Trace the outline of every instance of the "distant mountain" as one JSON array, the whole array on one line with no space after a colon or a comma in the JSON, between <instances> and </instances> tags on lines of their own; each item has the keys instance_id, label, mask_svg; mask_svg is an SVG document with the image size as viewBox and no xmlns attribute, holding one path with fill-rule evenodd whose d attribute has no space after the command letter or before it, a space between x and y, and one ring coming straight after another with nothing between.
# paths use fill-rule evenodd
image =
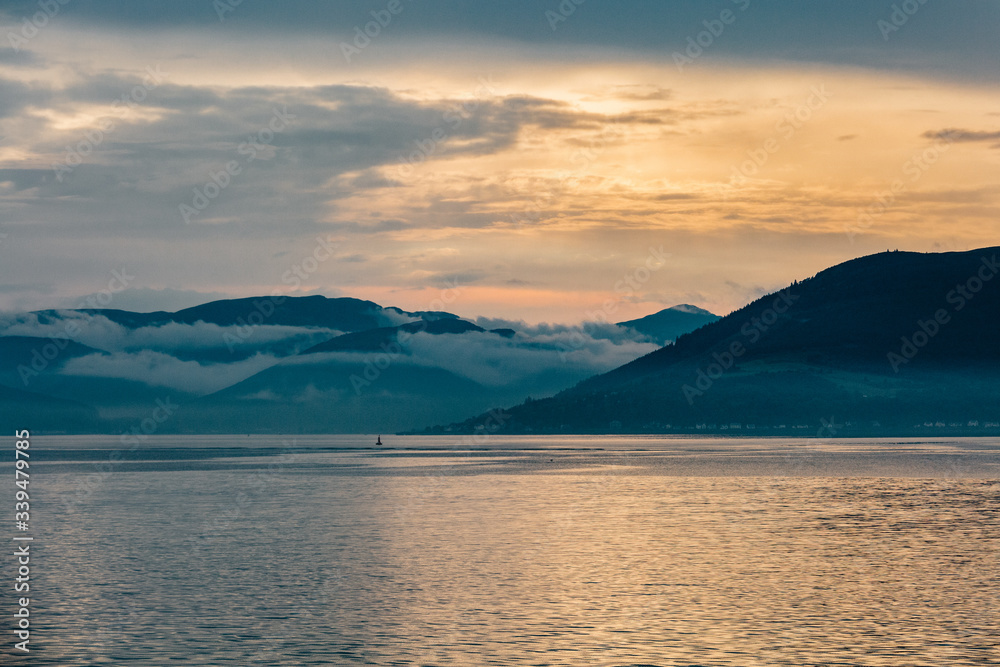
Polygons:
<instances>
[{"instance_id":1,"label":"distant mountain","mask_svg":"<svg viewBox=\"0 0 1000 667\"><path fill-rule=\"evenodd\" d=\"M498 406L516 405L503 427L506 432L733 432L761 434L1000 434L1000 285L997 247L964 253L884 253L846 262L682 335L660 349L627 331L612 341L577 329L487 330L447 312L407 312L352 298L298 297L275 301L269 297L219 301L172 313L133 313L125 311L45 311L0 316L0 428L19 428L23 415L35 415L41 432L123 431L142 423L162 400L180 407L156 432L398 432L451 422L450 432L470 432L486 418L460 420ZM622 325L664 340L677 321L691 326L715 315L690 306L680 306Z\"/></svg>"},{"instance_id":2,"label":"distant mountain","mask_svg":"<svg viewBox=\"0 0 1000 667\"><path fill-rule=\"evenodd\" d=\"M79 429L120 432L145 421L160 402L169 401L181 407L156 432L303 432L400 431L435 421L455 420L497 404L511 404L530 396L547 396L649 350L653 346L626 335L614 341L591 339L588 333L569 328L523 334L508 328L489 330L442 311L407 311L358 299L314 297L258 297L217 301L179 311L143 313L109 309L52 310L0 315L0 416L0 428L15 428L26 395L87 408L100 418L91 422L55 408L41 431L58 432ZM37 335L2 335L7 331Z\"/></svg>"},{"instance_id":3,"label":"distant mountain","mask_svg":"<svg viewBox=\"0 0 1000 667\"><path fill-rule=\"evenodd\" d=\"M433 335L448 334L459 334L471 331L484 332L484 329L467 321L455 318L436 320L431 322L421 321L393 327L381 327L339 336L305 350L302 354L345 351L378 352L390 344L397 341L401 334L412 335L421 332Z\"/></svg>"},{"instance_id":4,"label":"distant mountain","mask_svg":"<svg viewBox=\"0 0 1000 667\"><path fill-rule=\"evenodd\" d=\"M0 425L12 434L15 430L26 429L33 433L87 433L100 430L101 424L97 410L81 403L0 385Z\"/></svg>"},{"instance_id":5,"label":"distant mountain","mask_svg":"<svg viewBox=\"0 0 1000 667\"><path fill-rule=\"evenodd\" d=\"M681 304L641 318L617 323L621 327L631 328L647 336L661 345L674 341L680 336L695 330L704 325L716 321L721 318L708 311L688 304Z\"/></svg>"},{"instance_id":6,"label":"distant mountain","mask_svg":"<svg viewBox=\"0 0 1000 667\"><path fill-rule=\"evenodd\" d=\"M505 337L505 331L490 332L461 319L443 319L345 334L324 342L221 391L186 405L176 427L187 432L322 432L333 433L396 432L417 427L432 419L457 419L474 411L485 410L498 401L520 400L538 385L487 386L434 365L410 348L415 336L423 334L444 338L475 334Z\"/></svg>"},{"instance_id":7,"label":"distant mountain","mask_svg":"<svg viewBox=\"0 0 1000 667\"><path fill-rule=\"evenodd\" d=\"M763 298L660 349L612 371L586 380L549 399L527 402L511 409L505 432L716 432L805 434L1000 433L1000 282L999 247L967 252L931 254L889 252L845 262ZM450 426L452 433L473 430L481 417Z\"/></svg>"},{"instance_id":8,"label":"distant mountain","mask_svg":"<svg viewBox=\"0 0 1000 667\"><path fill-rule=\"evenodd\" d=\"M197 391L166 387L155 380L141 377L142 368L156 369L172 363L180 373L183 366L226 369L257 358L281 360L329 339L331 330L360 336L392 322L408 321L435 329L446 329L459 319L449 312L411 313L398 308L385 308L373 302L350 298L328 298L321 296L273 298L268 296L217 301L171 313L161 312L142 313L110 309L49 310L36 312L21 320L36 322L38 327L59 332L52 336L0 336L0 416L14 420L25 405L40 406L43 399L52 401L53 410L45 425L53 432L79 429L120 430L142 420L157 400L167 399L186 404L200 397ZM99 349L70 340L69 333L77 334L86 318L105 318L127 329L124 338L110 331ZM95 419L87 420L66 406L86 407ZM214 325L223 329L195 332L199 324ZM228 423L234 431L244 430L237 418ZM88 356L84 369L70 366ZM287 328L276 333L267 333L267 329ZM173 423L163 426L164 432L177 425ZM0 418L0 427L9 423Z\"/></svg>"},{"instance_id":9,"label":"distant mountain","mask_svg":"<svg viewBox=\"0 0 1000 667\"><path fill-rule=\"evenodd\" d=\"M64 338L47 338L27 336L0 336L0 385L5 384L12 387L20 387L37 391L40 384L44 384L45 378L61 368L67 361L93 354L104 354L104 351Z\"/></svg>"},{"instance_id":10,"label":"distant mountain","mask_svg":"<svg viewBox=\"0 0 1000 667\"><path fill-rule=\"evenodd\" d=\"M449 313L408 313L397 308L384 309L374 302L345 297L333 298L315 295L306 297L254 297L215 301L172 313L164 312L140 313L109 309L84 309L79 312L101 315L125 327L134 328L172 323L192 324L200 322L222 326L260 324L306 327L322 327L351 332L374 328L387 324L382 311L390 311L399 316L430 319L445 319L458 317Z\"/></svg>"},{"instance_id":11,"label":"distant mountain","mask_svg":"<svg viewBox=\"0 0 1000 667\"><path fill-rule=\"evenodd\" d=\"M427 321L419 321L405 324L395 327L383 327L341 335L303 351L302 354L345 351L379 352L402 336L424 333L432 335L449 334L459 334L471 332L485 333L487 330L465 320L457 318L450 318ZM511 338L517 333L510 329L494 329L489 332L505 338Z\"/></svg>"},{"instance_id":12,"label":"distant mountain","mask_svg":"<svg viewBox=\"0 0 1000 667\"><path fill-rule=\"evenodd\" d=\"M16 373L18 365L23 365L30 368L42 365L49 366L52 357L62 360L93 354L98 354L103 351L68 339L54 340L48 338L28 336L0 336L0 375L7 373Z\"/></svg>"}]
</instances>

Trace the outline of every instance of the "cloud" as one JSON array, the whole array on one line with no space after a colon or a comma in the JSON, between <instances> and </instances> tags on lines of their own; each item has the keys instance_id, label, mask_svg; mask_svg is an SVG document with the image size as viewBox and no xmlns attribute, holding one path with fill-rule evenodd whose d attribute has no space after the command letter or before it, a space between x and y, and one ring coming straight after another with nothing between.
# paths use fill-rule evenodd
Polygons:
<instances>
[{"instance_id":1,"label":"cloud","mask_svg":"<svg viewBox=\"0 0 1000 667\"><path fill-rule=\"evenodd\" d=\"M18 50L6 47L0 47L0 64L11 67L37 68L43 66L43 60L35 53L24 49Z\"/></svg>"},{"instance_id":2,"label":"cloud","mask_svg":"<svg viewBox=\"0 0 1000 667\"><path fill-rule=\"evenodd\" d=\"M673 90L649 84L627 84L602 87L594 91L585 92L583 99L589 101L622 100L629 101L664 101L671 100L674 96Z\"/></svg>"},{"instance_id":3,"label":"cloud","mask_svg":"<svg viewBox=\"0 0 1000 667\"><path fill-rule=\"evenodd\" d=\"M379 221L368 223L348 222L334 223L329 226L340 231L359 234L377 234L392 231L398 231L408 229L411 225L403 221L397 220L379 220Z\"/></svg>"},{"instance_id":4,"label":"cloud","mask_svg":"<svg viewBox=\"0 0 1000 667\"><path fill-rule=\"evenodd\" d=\"M607 341L617 345L623 345L646 340L633 330L617 326L613 323L590 320L582 324L564 324L543 322L531 325L525 321L491 317L476 317L474 323L487 330L505 328L515 330L533 341L544 340L556 344L582 336L589 339Z\"/></svg>"},{"instance_id":5,"label":"cloud","mask_svg":"<svg viewBox=\"0 0 1000 667\"><path fill-rule=\"evenodd\" d=\"M577 329L536 336L526 342L523 338L507 339L488 333L471 333L458 336L434 336L426 334L415 335L409 347L420 363L437 366L485 385L499 387L503 386L534 385L553 391L595 374L605 372L655 350L658 345L633 341L622 335L615 340L591 335L585 330Z\"/></svg>"},{"instance_id":6,"label":"cloud","mask_svg":"<svg viewBox=\"0 0 1000 667\"><path fill-rule=\"evenodd\" d=\"M60 372L65 375L124 379L142 382L150 386L165 387L202 395L217 391L243 380L277 363L279 359L269 355L259 354L241 361L224 364L204 364L194 361L183 361L167 354L150 350L144 350L137 352L117 352L107 355L92 355L71 359L66 362Z\"/></svg>"},{"instance_id":7,"label":"cloud","mask_svg":"<svg viewBox=\"0 0 1000 667\"><path fill-rule=\"evenodd\" d=\"M490 275L487 272L479 269L473 269L469 269L444 272L419 272L417 275L422 283L429 285L435 285L454 286L458 288L463 285L470 285L482 281Z\"/></svg>"},{"instance_id":8,"label":"cloud","mask_svg":"<svg viewBox=\"0 0 1000 667\"><path fill-rule=\"evenodd\" d=\"M41 85L33 85L7 79L0 79L0 119L18 116L24 113L26 108L35 105L45 105L51 98L51 92ZM14 140L14 136L8 136L8 141ZM1 58L0 65L7 65ZM4 53L0 49L0 54Z\"/></svg>"},{"instance_id":9,"label":"cloud","mask_svg":"<svg viewBox=\"0 0 1000 667\"><path fill-rule=\"evenodd\" d=\"M596 324L580 327L542 324L533 326L520 322L480 318L480 326L488 325L492 328L514 328L519 334L509 339L487 332L470 332L458 335L436 335L417 333L408 339L401 352L390 357L390 363L427 367L441 368L486 386L540 394L557 392L595 374L605 372L660 348L636 332L612 325ZM301 355L284 360L283 364L300 365L346 364L363 367L381 353L336 352Z\"/></svg>"},{"instance_id":10,"label":"cloud","mask_svg":"<svg viewBox=\"0 0 1000 667\"><path fill-rule=\"evenodd\" d=\"M249 336L245 335L246 329L236 326L221 326L199 322L192 324L169 323L159 326L127 330L118 350L152 349L168 351L182 349L187 350L229 348L241 349L263 347L273 343L302 340L303 347L330 339L343 333L338 330L276 325L261 325L251 329Z\"/></svg>"},{"instance_id":11,"label":"cloud","mask_svg":"<svg viewBox=\"0 0 1000 667\"><path fill-rule=\"evenodd\" d=\"M20 294L24 293L33 294L52 294L54 291L54 286L50 283L22 283L20 284L0 284L0 293L9 294Z\"/></svg>"},{"instance_id":12,"label":"cloud","mask_svg":"<svg viewBox=\"0 0 1000 667\"><path fill-rule=\"evenodd\" d=\"M660 57L672 66L669 55L686 47L688 38L705 29L704 22L717 19L725 8L735 12L736 20L708 49L704 59L783 60L911 69L920 66L950 74L989 76L997 67L994 27L1000 18L996 3L974 3L946 0L921 5L918 19L909 22L897 38L886 41L879 32L878 20L890 20L891 7L862 0L845 0L835 3L804 3L788 0L746 4L723 0L677 3L655 3L644 0L581 4L554 30L545 10L559 11L559 3L541 4L534 0L509 0L501 4L483 3L472 6L459 0L426 0L420 3L403 2L403 11L357 59L356 66L382 59L399 62L406 53L411 60L419 44L423 51L454 59L453 49L460 44L463 58L475 58L475 50L489 44L508 44L521 51L570 52L571 57L595 60L611 52L633 57ZM280 4L240 2L222 21L211 3L200 0L176 0L168 4L144 0L109 0L101 2L82 2L66 8L55 20L81 31L173 33L212 31L212 39L244 40L256 46L265 37L302 41L321 39L336 53L338 65L345 64L337 46L352 39L354 29L372 20L370 10L385 7L384 2L369 6L317 3L310 0L286 0ZM9 0L4 9L12 25L38 11L37 2Z\"/></svg>"},{"instance_id":13,"label":"cloud","mask_svg":"<svg viewBox=\"0 0 1000 667\"><path fill-rule=\"evenodd\" d=\"M330 339L343 333L332 329L269 325L262 325L252 328L247 336L245 327L208 324L200 321L193 324L171 323L131 329L113 322L103 315L93 315L66 310L37 313L0 314L0 335L69 338L90 347L110 352L131 352L146 350L168 353L181 351L212 350L225 350L233 352L236 359L241 359L249 352L281 343L280 349L290 353Z\"/></svg>"},{"instance_id":14,"label":"cloud","mask_svg":"<svg viewBox=\"0 0 1000 667\"><path fill-rule=\"evenodd\" d=\"M318 234L337 234L342 245L297 287L306 294L331 288L362 296L399 290L408 309L420 308L422 276L481 270L482 302L463 301L464 312L572 319L583 310L575 304L614 284L622 268L608 251L657 234L696 246L694 234L722 248L743 228L756 232L729 268L714 265L715 249L701 245L669 279L679 288L649 284L652 293L701 291L730 308L741 304L719 285L731 275L750 285L780 282L818 269L868 250L833 238L892 176L929 121L913 110L934 111L935 127L976 128L995 103L997 5L990 3L931 2L886 44L875 26L889 9L854 0L837 3L751 3L695 63L678 72L671 55L733 3L585 3L553 31L540 4L524 0L474 7L451 0L415 1L350 65L337 47L370 18L370 9L293 0L284 4L242 2L222 22L205 0L81 2L74 0L21 53L0 50L0 221L0 262L19 287L48 284L50 292L0 293L0 308L67 305L67 296L102 288L102 270L141 266L133 308L174 308L186 297L157 290L163 285L222 297L269 293L311 253ZM939 205L920 211L903 197L858 244L888 236L912 249L927 249L946 228L970 246L996 235L984 220L988 206L958 211ZM945 159L914 189L988 186L989 161L977 154L969 164ZM824 82L834 95L792 138L776 135L775 122ZM827 243L823 252L809 250L757 272L772 243L805 230ZM772 136L781 136L780 148L744 187L726 186L731 171ZM167 75L140 103L123 115L112 105L143 81L143 69L161 64ZM245 142L265 131L277 108L295 117L248 157ZM37 1L3 3L12 27L38 11ZM217 188L221 190L187 225L178 208ZM527 284L548 288L547 304L520 302ZM963 140L997 143L988 127L961 131ZM458 248L458 258L418 258L439 245ZM82 161L60 180L51 166L71 159ZM114 131L95 133L104 118L115 120ZM832 141L856 131L865 141ZM239 175L218 176L235 160ZM611 127L624 131L620 139L604 135Z\"/></svg>"},{"instance_id":15,"label":"cloud","mask_svg":"<svg viewBox=\"0 0 1000 667\"><path fill-rule=\"evenodd\" d=\"M0 334L7 336L22 336L63 339L67 338L100 350L113 350L125 336L125 329L104 317L95 317L71 311L61 311L53 312L47 311L39 313L24 313L0 314Z\"/></svg>"},{"instance_id":16,"label":"cloud","mask_svg":"<svg viewBox=\"0 0 1000 667\"><path fill-rule=\"evenodd\" d=\"M965 143L978 142L999 142L993 144L990 148L1000 148L1000 131L984 131L951 128L941 130L925 132L922 136L931 139L943 140L949 142Z\"/></svg>"},{"instance_id":17,"label":"cloud","mask_svg":"<svg viewBox=\"0 0 1000 667\"><path fill-rule=\"evenodd\" d=\"M217 292L203 292L195 290L181 290L169 288L130 288L115 293L112 305L115 309L127 310L135 312L149 312L162 311L173 312L217 300L229 298L228 294ZM62 306L66 308L74 308L83 303L94 302L93 300L102 295L95 293L65 300Z\"/></svg>"}]
</instances>

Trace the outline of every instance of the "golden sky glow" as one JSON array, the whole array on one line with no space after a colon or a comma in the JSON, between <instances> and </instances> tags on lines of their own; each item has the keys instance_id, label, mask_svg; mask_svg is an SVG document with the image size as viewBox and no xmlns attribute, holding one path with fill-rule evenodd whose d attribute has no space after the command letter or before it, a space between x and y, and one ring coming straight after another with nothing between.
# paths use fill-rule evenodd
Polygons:
<instances>
[{"instance_id":1,"label":"golden sky glow","mask_svg":"<svg viewBox=\"0 0 1000 667\"><path fill-rule=\"evenodd\" d=\"M852 64L707 58L679 72L667 53L643 58L568 47L558 53L495 38L477 47L460 37L423 50L417 37L386 42L349 67L330 38L276 34L211 38L209 28L157 30L130 40L111 30L66 23L37 36L30 49L42 66L3 66L3 78L29 92L19 110L2 118L0 205L12 235L0 249L22 278L22 289L8 289L0 305L19 308L32 299L64 299L99 288L106 266L70 259L78 252L143 266L135 287L242 296L282 289L361 297L412 309L426 308L449 280L464 286L450 310L458 313L574 323L610 297L620 301L622 320L685 301L724 314L758 295L843 260L891 247L913 250L960 250L997 243L998 198L1000 99L996 86L973 79L950 81L934 72L889 70ZM244 160L239 146L267 125L272 109L285 107L294 117L191 225L176 212L230 160ZM166 77L125 114L63 182L55 183L53 170L152 65ZM338 252L294 285L281 277L311 251L318 234L336 240ZM670 254L670 261L631 294L616 293L614 284L644 262L652 246ZM959 130L950 142L939 138L944 130ZM38 263L62 267L46 273Z\"/></svg>"}]
</instances>

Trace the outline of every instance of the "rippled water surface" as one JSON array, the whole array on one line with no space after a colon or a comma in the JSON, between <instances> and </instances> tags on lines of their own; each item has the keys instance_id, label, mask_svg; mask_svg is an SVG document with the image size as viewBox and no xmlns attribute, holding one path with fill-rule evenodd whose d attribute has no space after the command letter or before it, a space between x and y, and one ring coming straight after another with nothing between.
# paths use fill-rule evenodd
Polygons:
<instances>
[{"instance_id":1,"label":"rippled water surface","mask_svg":"<svg viewBox=\"0 0 1000 667\"><path fill-rule=\"evenodd\" d=\"M32 651L28 660L11 656L9 638L0 658L12 664L77 665L988 665L1000 664L1000 442L993 440L808 441L641 438L523 438L481 443L454 438L391 438L378 450L365 438L184 438L163 436L132 452L99 438L39 438L33 441Z\"/></svg>"}]
</instances>

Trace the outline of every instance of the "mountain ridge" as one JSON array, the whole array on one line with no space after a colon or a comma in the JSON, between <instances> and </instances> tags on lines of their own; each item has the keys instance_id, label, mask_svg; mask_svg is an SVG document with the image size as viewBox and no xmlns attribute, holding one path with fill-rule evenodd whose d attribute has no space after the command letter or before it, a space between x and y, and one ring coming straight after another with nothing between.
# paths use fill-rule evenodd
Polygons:
<instances>
[{"instance_id":1,"label":"mountain ridge","mask_svg":"<svg viewBox=\"0 0 1000 667\"><path fill-rule=\"evenodd\" d=\"M640 318L617 323L617 326L628 327L648 336L661 345L665 345L683 334L720 319L717 315L698 307L688 304L679 304Z\"/></svg>"},{"instance_id":2,"label":"mountain ridge","mask_svg":"<svg viewBox=\"0 0 1000 667\"><path fill-rule=\"evenodd\" d=\"M953 253L880 253L850 260L759 299L652 352L608 372L587 379L553 397L512 407L502 432L707 432L708 425L753 424L755 430L805 423L817 429L838 417L845 423L840 432L919 431L927 422L968 425L1000 422L1000 352L995 340L1000 324L1000 280L990 283L1000 271L996 247ZM474 428L477 417L462 423L429 428L429 432L464 432Z\"/></svg>"},{"instance_id":3,"label":"mountain ridge","mask_svg":"<svg viewBox=\"0 0 1000 667\"><path fill-rule=\"evenodd\" d=\"M143 313L112 309L50 310L15 315L7 319L8 330L45 332L33 337L0 336L0 385L9 386L6 403L0 396L0 422L17 422L16 393L27 390L59 400L74 401L97 409L106 429L130 428L156 400L169 398L184 407L159 432L241 432L250 426L266 431L348 432L366 427L386 432L416 427L438 419L457 419L498 402L513 403L530 396L548 396L590 375L595 364L612 367L591 356L593 351L605 354L630 345L640 354L653 346L635 334L590 341L596 347L575 352L572 327L521 332L508 328L485 329L448 311L409 311L349 297L257 297L214 301L175 312L155 311ZM73 342L71 334L94 345ZM50 428L65 431L54 419ZM107 328L105 319L120 327Z\"/></svg>"}]
</instances>

